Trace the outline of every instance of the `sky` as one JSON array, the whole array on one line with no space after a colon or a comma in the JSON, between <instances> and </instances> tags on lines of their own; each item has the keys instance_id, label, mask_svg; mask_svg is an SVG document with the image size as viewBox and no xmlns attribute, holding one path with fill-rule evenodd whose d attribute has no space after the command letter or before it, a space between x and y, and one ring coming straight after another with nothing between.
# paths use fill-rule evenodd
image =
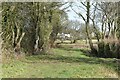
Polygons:
<instances>
[{"instance_id":1,"label":"sky","mask_svg":"<svg viewBox=\"0 0 120 80\"><path fill-rule=\"evenodd\" d=\"M72 4L72 8L71 10L71 7L69 7L65 10L68 16L68 19L71 20L77 20L81 22L79 23L85 23L81 17L79 16L77 15L79 14L77 14L72 10L73 8L77 13L81 13L86 19L86 14L85 7L79 2L74 2L73 6ZM69 6L69 3L65 5L61 8L65 8L65 7ZM79 8L76 6L81 6ZM92 11L92 6L91 9ZM91 21L90 22L91 24Z\"/></svg>"},{"instance_id":2,"label":"sky","mask_svg":"<svg viewBox=\"0 0 120 80\"><path fill-rule=\"evenodd\" d=\"M83 19L74 12L71 8L72 7L70 7L66 9L66 12L68 16L69 21L70 20L76 20L80 22L81 23L85 23ZM86 19L86 14L85 7L79 2L80 3L76 2L74 2L76 3L72 6L75 11L82 14ZM69 6L69 4L67 4L63 6L63 8ZM91 12L89 13L92 13L93 9L92 5L90 9L92 10L90 10ZM98 24L99 29L101 25L99 24L98 23L100 22L99 20L97 24ZM82 6L79 8L75 6L77 6ZM91 20L90 19L90 24L92 24ZM92 3L91 2L91 4L92 4Z\"/></svg>"},{"instance_id":3,"label":"sky","mask_svg":"<svg viewBox=\"0 0 120 80\"><path fill-rule=\"evenodd\" d=\"M85 22L81 19L82 18L78 16L71 8L70 6L69 8L68 8L65 10L68 16L68 19L71 20L77 20L81 22L82 23L83 23ZM73 5L73 9L78 12L79 12L79 11L76 6L77 5ZM63 6L63 8L69 6L69 4L67 4ZM82 11L82 12L84 15L85 17L85 11ZM76 2L75 4L77 4Z\"/></svg>"}]
</instances>

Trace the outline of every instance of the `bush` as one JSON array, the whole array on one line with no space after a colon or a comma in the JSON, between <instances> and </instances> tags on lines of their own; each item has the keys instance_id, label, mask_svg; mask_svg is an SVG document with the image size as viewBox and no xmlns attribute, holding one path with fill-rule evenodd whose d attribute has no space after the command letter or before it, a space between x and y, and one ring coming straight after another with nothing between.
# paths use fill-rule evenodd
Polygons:
<instances>
[{"instance_id":1,"label":"bush","mask_svg":"<svg viewBox=\"0 0 120 80\"><path fill-rule=\"evenodd\" d=\"M91 49L92 56L94 56L98 55L97 49L94 47Z\"/></svg>"},{"instance_id":2,"label":"bush","mask_svg":"<svg viewBox=\"0 0 120 80\"><path fill-rule=\"evenodd\" d=\"M120 43L117 43L116 46L115 53L117 58L120 59Z\"/></svg>"},{"instance_id":3,"label":"bush","mask_svg":"<svg viewBox=\"0 0 120 80\"><path fill-rule=\"evenodd\" d=\"M102 41L103 42L99 42L98 45L98 56L101 57L105 57L104 48L104 42Z\"/></svg>"},{"instance_id":4,"label":"bush","mask_svg":"<svg viewBox=\"0 0 120 80\"><path fill-rule=\"evenodd\" d=\"M99 42L98 45L98 51L97 49L98 55L96 56L100 57L111 58L119 58L120 60L120 43L114 42L107 43L109 42L106 43L102 41L103 42Z\"/></svg>"},{"instance_id":5,"label":"bush","mask_svg":"<svg viewBox=\"0 0 120 80\"><path fill-rule=\"evenodd\" d=\"M112 55L111 57L113 57L117 58L116 48L117 48L116 44L117 43L113 42L110 44L110 48Z\"/></svg>"},{"instance_id":6,"label":"bush","mask_svg":"<svg viewBox=\"0 0 120 80\"><path fill-rule=\"evenodd\" d=\"M109 58L112 57L112 53L110 49L109 43L106 43L104 49L105 57Z\"/></svg>"}]
</instances>

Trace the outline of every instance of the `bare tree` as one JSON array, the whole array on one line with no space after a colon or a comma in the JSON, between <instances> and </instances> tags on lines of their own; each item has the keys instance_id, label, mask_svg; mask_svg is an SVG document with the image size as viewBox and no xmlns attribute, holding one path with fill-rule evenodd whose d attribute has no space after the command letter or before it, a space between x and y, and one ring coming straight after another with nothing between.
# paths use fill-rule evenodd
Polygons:
<instances>
[{"instance_id":1,"label":"bare tree","mask_svg":"<svg viewBox=\"0 0 120 80\"><path fill-rule=\"evenodd\" d=\"M86 16L84 16L80 12L77 12L73 9L73 7L71 7L71 8L78 16L81 17L84 21L85 22L85 26L86 26L86 34L87 34L87 38L88 38L89 43L92 53L95 53L96 54L96 49L94 47L92 42L92 39L91 39L90 32L89 32L89 27L90 27L90 6L92 6L90 5L90 1L89 0L85 2L81 2L81 4L85 7L85 11L86 11ZM78 6L80 8L81 6ZM93 19L92 19L93 20ZM94 22L94 21L93 22Z\"/></svg>"}]
</instances>

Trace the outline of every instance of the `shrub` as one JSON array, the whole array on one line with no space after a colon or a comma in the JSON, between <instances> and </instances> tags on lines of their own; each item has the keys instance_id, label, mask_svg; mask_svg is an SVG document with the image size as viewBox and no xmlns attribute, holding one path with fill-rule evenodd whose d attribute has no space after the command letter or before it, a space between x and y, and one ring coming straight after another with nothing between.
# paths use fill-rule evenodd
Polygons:
<instances>
[{"instance_id":1,"label":"shrub","mask_svg":"<svg viewBox=\"0 0 120 80\"><path fill-rule=\"evenodd\" d=\"M117 58L120 59L120 43L117 43L116 46L115 53Z\"/></svg>"},{"instance_id":2,"label":"shrub","mask_svg":"<svg viewBox=\"0 0 120 80\"><path fill-rule=\"evenodd\" d=\"M94 56L98 55L97 49L94 47L91 49L92 56Z\"/></svg>"},{"instance_id":3,"label":"shrub","mask_svg":"<svg viewBox=\"0 0 120 80\"><path fill-rule=\"evenodd\" d=\"M106 57L110 57L108 58L112 57L112 53L110 49L109 43L106 43L104 47L105 58Z\"/></svg>"},{"instance_id":4,"label":"shrub","mask_svg":"<svg viewBox=\"0 0 120 80\"><path fill-rule=\"evenodd\" d=\"M102 41L103 42L99 42L98 45L98 56L101 57L105 57L104 48L104 42Z\"/></svg>"},{"instance_id":5,"label":"shrub","mask_svg":"<svg viewBox=\"0 0 120 80\"><path fill-rule=\"evenodd\" d=\"M117 47L115 42L112 42L110 45L110 49L112 54L113 55L111 56L116 58L117 56L116 49Z\"/></svg>"}]
</instances>

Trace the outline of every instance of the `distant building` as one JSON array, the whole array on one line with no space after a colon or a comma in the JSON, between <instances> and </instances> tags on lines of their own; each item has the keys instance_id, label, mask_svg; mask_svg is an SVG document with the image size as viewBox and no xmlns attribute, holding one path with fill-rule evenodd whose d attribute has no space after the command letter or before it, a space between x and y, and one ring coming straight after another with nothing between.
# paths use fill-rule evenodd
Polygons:
<instances>
[{"instance_id":1,"label":"distant building","mask_svg":"<svg viewBox=\"0 0 120 80\"><path fill-rule=\"evenodd\" d=\"M93 31L91 34L92 37L95 37L95 33Z\"/></svg>"},{"instance_id":2,"label":"distant building","mask_svg":"<svg viewBox=\"0 0 120 80\"><path fill-rule=\"evenodd\" d=\"M59 38L68 39L72 38L71 37L71 35L70 34L60 33L62 34L58 33Z\"/></svg>"}]
</instances>

